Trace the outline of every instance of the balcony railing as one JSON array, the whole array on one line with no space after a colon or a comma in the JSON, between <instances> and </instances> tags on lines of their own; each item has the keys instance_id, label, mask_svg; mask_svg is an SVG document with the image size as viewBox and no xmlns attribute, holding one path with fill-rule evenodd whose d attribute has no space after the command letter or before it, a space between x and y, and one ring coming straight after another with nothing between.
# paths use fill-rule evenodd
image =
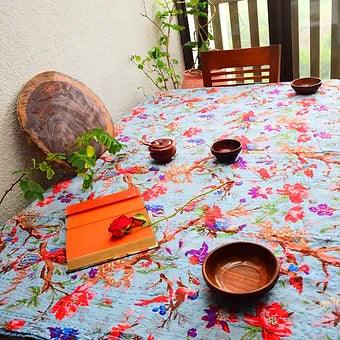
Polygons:
<instances>
[{"instance_id":1,"label":"balcony railing","mask_svg":"<svg viewBox=\"0 0 340 340\"><path fill-rule=\"evenodd\" d=\"M324 79L331 78L340 78L340 0L210 0L208 16L210 21L209 30L215 38L210 47L218 49L230 49L263 46L278 43L282 43L282 81L303 76L316 76ZM193 41L192 33L198 28L198 19L188 16L188 30ZM194 58L197 52L193 51Z\"/></svg>"}]
</instances>

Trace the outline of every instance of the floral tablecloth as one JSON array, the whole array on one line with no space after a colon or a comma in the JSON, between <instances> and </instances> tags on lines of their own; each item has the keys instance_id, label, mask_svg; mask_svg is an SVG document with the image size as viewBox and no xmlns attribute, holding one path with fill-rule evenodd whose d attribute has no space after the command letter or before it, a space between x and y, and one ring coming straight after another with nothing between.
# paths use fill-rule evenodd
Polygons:
<instances>
[{"instance_id":1,"label":"floral tablecloth","mask_svg":"<svg viewBox=\"0 0 340 340\"><path fill-rule=\"evenodd\" d=\"M339 133L340 81L325 81L316 95L297 97L288 84L260 85L171 91L150 98L127 114L116 126L119 140L128 145L123 154L114 157L106 154L98 161L94 186L91 192L81 192L79 178L59 183L46 193L42 202L34 202L0 228L0 318L1 334L22 334L47 339L273 339L337 339L340 314L339 299L339 199ZM172 215L155 226L160 248L70 274L65 273L65 208L70 204L125 189L131 181L139 188L153 222ZM281 263L280 278L271 292L256 301L232 302L211 292L202 278L201 265L207 253L217 246L234 240L248 240L266 245L275 252ZM150 140L169 136L177 141L178 155L168 165L157 165L150 159L147 148L137 142L142 138ZM213 140L226 137L237 138L243 143L243 151L237 162L230 166L216 163L209 150Z\"/></svg>"}]
</instances>

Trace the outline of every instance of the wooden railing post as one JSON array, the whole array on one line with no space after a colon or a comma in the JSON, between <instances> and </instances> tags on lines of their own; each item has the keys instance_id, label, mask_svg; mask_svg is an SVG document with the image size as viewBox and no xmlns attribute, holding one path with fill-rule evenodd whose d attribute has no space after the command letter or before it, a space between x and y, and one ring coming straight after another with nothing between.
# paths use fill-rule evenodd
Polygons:
<instances>
[{"instance_id":1,"label":"wooden railing post","mask_svg":"<svg viewBox=\"0 0 340 340\"><path fill-rule=\"evenodd\" d=\"M312 76L319 77L320 73L320 0L310 0L310 75Z\"/></svg>"},{"instance_id":2,"label":"wooden railing post","mask_svg":"<svg viewBox=\"0 0 340 340\"><path fill-rule=\"evenodd\" d=\"M293 79L292 42L291 14L291 0L268 0L268 17L269 29L270 43L271 45L278 44L282 44L281 55L281 81L290 81Z\"/></svg>"},{"instance_id":3,"label":"wooden railing post","mask_svg":"<svg viewBox=\"0 0 340 340\"><path fill-rule=\"evenodd\" d=\"M340 78L340 0L332 0L332 17L331 40L331 79Z\"/></svg>"},{"instance_id":4,"label":"wooden railing post","mask_svg":"<svg viewBox=\"0 0 340 340\"><path fill-rule=\"evenodd\" d=\"M184 44L190 41L191 41L189 25L188 20L186 13L186 6L184 1L175 1L177 10L181 10L182 14L177 15L178 24L184 27L184 29L180 31L180 38L183 51L183 56L185 67L186 70L190 69L194 67L194 62L192 48L188 46L184 47Z\"/></svg>"},{"instance_id":5,"label":"wooden railing post","mask_svg":"<svg viewBox=\"0 0 340 340\"><path fill-rule=\"evenodd\" d=\"M209 9L207 0L198 0L202 3L206 3L207 5L205 9L206 17L204 16L198 16L199 32L200 32L198 36L198 51L200 51L200 49L202 45L202 43L208 40L208 11ZM201 69L201 65L199 52L198 53L198 69Z\"/></svg>"},{"instance_id":6,"label":"wooden railing post","mask_svg":"<svg viewBox=\"0 0 340 340\"><path fill-rule=\"evenodd\" d=\"M298 0L291 0L291 6L292 36L292 52L293 74L293 78L299 78L300 74L299 55L299 23L298 4Z\"/></svg>"},{"instance_id":7,"label":"wooden railing post","mask_svg":"<svg viewBox=\"0 0 340 340\"><path fill-rule=\"evenodd\" d=\"M248 0L248 6L249 26L251 42L251 47L256 47L260 45L259 38L259 28L258 17L257 4L257 0Z\"/></svg>"}]
</instances>

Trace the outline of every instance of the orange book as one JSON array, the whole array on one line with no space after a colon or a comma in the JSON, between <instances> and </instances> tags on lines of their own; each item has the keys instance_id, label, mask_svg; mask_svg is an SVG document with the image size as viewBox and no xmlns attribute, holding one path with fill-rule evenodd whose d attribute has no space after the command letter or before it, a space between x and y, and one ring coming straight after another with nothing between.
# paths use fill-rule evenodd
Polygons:
<instances>
[{"instance_id":1,"label":"orange book","mask_svg":"<svg viewBox=\"0 0 340 340\"><path fill-rule=\"evenodd\" d=\"M70 206L66 210L67 219L66 232L66 255L68 271L73 271L92 266L129 255L148 250L158 246L153 227L149 225L151 223L143 201L139 191L136 187L132 187L127 190L119 192L95 199L83 202ZM130 233L120 238L112 239L108 228L113 220L122 215L132 217L139 213L144 215L147 221L147 226L140 228L132 229Z\"/></svg>"}]
</instances>

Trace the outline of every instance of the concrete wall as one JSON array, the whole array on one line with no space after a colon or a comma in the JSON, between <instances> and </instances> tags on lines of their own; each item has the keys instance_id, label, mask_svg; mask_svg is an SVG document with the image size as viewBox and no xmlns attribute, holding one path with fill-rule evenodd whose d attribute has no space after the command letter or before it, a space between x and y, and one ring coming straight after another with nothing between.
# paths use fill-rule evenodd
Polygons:
<instances>
[{"instance_id":1,"label":"concrete wall","mask_svg":"<svg viewBox=\"0 0 340 340\"><path fill-rule=\"evenodd\" d=\"M14 178L11 174L15 169L21 168L32 158L32 149L27 144L19 128L15 112L15 104L18 92L26 81L37 73L46 70L56 70L69 75L85 83L103 100L114 120L144 98L144 94L149 95L156 90L145 77L129 60L131 54L143 54L156 40L156 33L151 23L139 15L143 10L143 0L1 0L0 13L0 170L0 197ZM0 224L27 204L22 198L19 190L15 190L7 197L5 205L0 205ZM176 37L173 49L180 60L182 59L179 38ZM153 0L146 0L148 10L152 14ZM144 90L137 90L140 85ZM178 67L182 68L182 61Z\"/></svg>"}]
</instances>

